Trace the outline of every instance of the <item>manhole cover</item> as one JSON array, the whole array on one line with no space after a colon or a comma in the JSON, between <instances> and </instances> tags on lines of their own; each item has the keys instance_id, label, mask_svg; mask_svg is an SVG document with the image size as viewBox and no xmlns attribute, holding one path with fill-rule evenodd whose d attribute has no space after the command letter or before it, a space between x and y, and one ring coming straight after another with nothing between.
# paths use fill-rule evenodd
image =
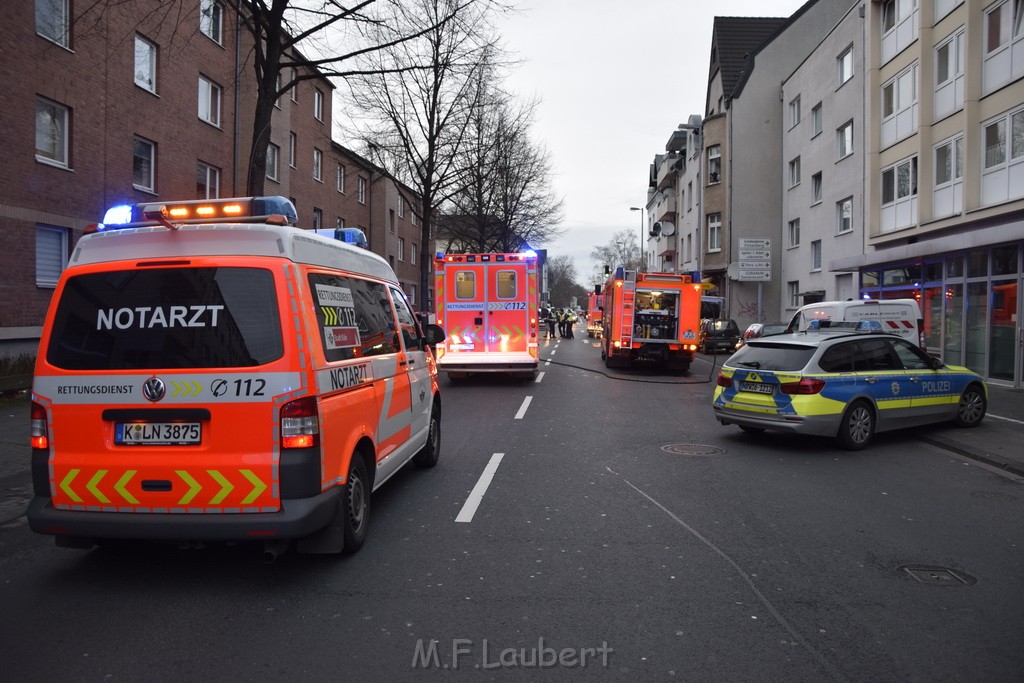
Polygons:
<instances>
[{"instance_id":1,"label":"manhole cover","mask_svg":"<svg viewBox=\"0 0 1024 683\"><path fill-rule=\"evenodd\" d=\"M947 568L934 566L912 565L900 568L919 582L934 585L959 586L976 584L975 578L963 572Z\"/></svg>"},{"instance_id":2,"label":"manhole cover","mask_svg":"<svg viewBox=\"0 0 1024 683\"><path fill-rule=\"evenodd\" d=\"M691 456L695 457L700 456L717 455L725 453L724 449L707 445L699 444L671 444L662 446L662 450L666 452L678 455Z\"/></svg>"}]
</instances>

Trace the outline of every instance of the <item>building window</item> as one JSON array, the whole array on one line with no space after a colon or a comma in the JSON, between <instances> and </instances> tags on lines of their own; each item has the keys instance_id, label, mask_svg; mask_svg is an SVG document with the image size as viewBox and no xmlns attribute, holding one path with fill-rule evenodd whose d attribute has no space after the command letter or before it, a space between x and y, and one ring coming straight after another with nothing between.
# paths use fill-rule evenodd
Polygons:
<instances>
[{"instance_id":1,"label":"building window","mask_svg":"<svg viewBox=\"0 0 1024 683\"><path fill-rule=\"evenodd\" d=\"M883 65L918 38L918 0L885 0L882 4L882 14L881 62Z\"/></svg>"},{"instance_id":2,"label":"building window","mask_svg":"<svg viewBox=\"0 0 1024 683\"><path fill-rule=\"evenodd\" d=\"M345 190L345 166L340 163L337 166L337 191L344 194Z\"/></svg>"},{"instance_id":3,"label":"building window","mask_svg":"<svg viewBox=\"0 0 1024 683\"><path fill-rule=\"evenodd\" d=\"M66 48L70 48L70 0L35 0L36 12L36 32L47 39Z\"/></svg>"},{"instance_id":4,"label":"building window","mask_svg":"<svg viewBox=\"0 0 1024 683\"><path fill-rule=\"evenodd\" d=\"M821 271L821 240L815 240L811 242L811 271Z\"/></svg>"},{"instance_id":5,"label":"building window","mask_svg":"<svg viewBox=\"0 0 1024 683\"><path fill-rule=\"evenodd\" d=\"M135 36L135 55L134 59L135 71L134 81L136 85L153 93L157 93L157 45L139 36Z\"/></svg>"},{"instance_id":6,"label":"building window","mask_svg":"<svg viewBox=\"0 0 1024 683\"><path fill-rule=\"evenodd\" d=\"M720 145L714 145L707 148L707 162L708 184L714 184L720 182L721 164L721 149Z\"/></svg>"},{"instance_id":7,"label":"building window","mask_svg":"<svg viewBox=\"0 0 1024 683\"><path fill-rule=\"evenodd\" d=\"M800 243L800 219L799 218L788 221L788 247L797 247Z\"/></svg>"},{"instance_id":8,"label":"building window","mask_svg":"<svg viewBox=\"0 0 1024 683\"><path fill-rule=\"evenodd\" d=\"M398 262L405 262L405 242L404 238L400 237L398 239Z\"/></svg>"},{"instance_id":9,"label":"building window","mask_svg":"<svg viewBox=\"0 0 1024 683\"><path fill-rule=\"evenodd\" d=\"M314 148L313 153L313 179L319 182L322 182L322 160L323 154L321 150Z\"/></svg>"},{"instance_id":10,"label":"building window","mask_svg":"<svg viewBox=\"0 0 1024 683\"><path fill-rule=\"evenodd\" d=\"M708 244L707 248L709 252L717 252L721 251L721 213L708 214L707 221Z\"/></svg>"},{"instance_id":11,"label":"building window","mask_svg":"<svg viewBox=\"0 0 1024 683\"><path fill-rule=\"evenodd\" d=\"M296 133L290 131L289 138L289 164L292 168L296 168L297 156L297 138Z\"/></svg>"},{"instance_id":12,"label":"building window","mask_svg":"<svg viewBox=\"0 0 1024 683\"><path fill-rule=\"evenodd\" d=\"M851 232L853 228L852 219L853 198L849 197L837 203L837 232L840 234Z\"/></svg>"},{"instance_id":13,"label":"building window","mask_svg":"<svg viewBox=\"0 0 1024 683\"><path fill-rule=\"evenodd\" d=\"M812 205L822 201L823 185L823 181L822 172L813 173L811 180L812 196Z\"/></svg>"},{"instance_id":14,"label":"building window","mask_svg":"<svg viewBox=\"0 0 1024 683\"><path fill-rule=\"evenodd\" d=\"M322 225L322 210L314 207L312 219L313 223L313 229L317 230L321 229Z\"/></svg>"},{"instance_id":15,"label":"building window","mask_svg":"<svg viewBox=\"0 0 1024 683\"><path fill-rule=\"evenodd\" d=\"M137 189L155 193L156 147L154 143L136 136L133 141L133 185Z\"/></svg>"},{"instance_id":16,"label":"building window","mask_svg":"<svg viewBox=\"0 0 1024 683\"><path fill-rule=\"evenodd\" d=\"M789 162L788 166L789 172L789 185L791 188L797 186L801 181L801 161L799 156Z\"/></svg>"},{"instance_id":17,"label":"building window","mask_svg":"<svg viewBox=\"0 0 1024 683\"><path fill-rule=\"evenodd\" d=\"M789 307L794 308L800 307L799 286L799 281L789 281L787 284L787 294L789 302Z\"/></svg>"},{"instance_id":18,"label":"building window","mask_svg":"<svg viewBox=\"0 0 1024 683\"><path fill-rule=\"evenodd\" d=\"M915 63L882 86L881 139L882 147L886 147L914 133L918 126L918 67Z\"/></svg>"},{"instance_id":19,"label":"building window","mask_svg":"<svg viewBox=\"0 0 1024 683\"><path fill-rule=\"evenodd\" d=\"M838 81L840 86L844 84L852 78L853 74L853 47L849 46L837 59L838 71Z\"/></svg>"},{"instance_id":20,"label":"building window","mask_svg":"<svg viewBox=\"0 0 1024 683\"><path fill-rule=\"evenodd\" d=\"M801 99L799 95L789 103L789 120L790 128L795 127L801 121Z\"/></svg>"},{"instance_id":21,"label":"building window","mask_svg":"<svg viewBox=\"0 0 1024 683\"><path fill-rule=\"evenodd\" d=\"M344 229L345 227L345 219L341 217L337 217L336 220L336 228L339 229Z\"/></svg>"},{"instance_id":22,"label":"building window","mask_svg":"<svg viewBox=\"0 0 1024 683\"><path fill-rule=\"evenodd\" d=\"M323 115L324 93L318 88L314 88L314 117L319 121L323 122Z\"/></svg>"},{"instance_id":23,"label":"building window","mask_svg":"<svg viewBox=\"0 0 1024 683\"><path fill-rule=\"evenodd\" d=\"M296 103L298 102L297 96L298 86L298 69L294 67L290 70L291 76L291 82L293 83L290 94L291 100Z\"/></svg>"},{"instance_id":24,"label":"building window","mask_svg":"<svg viewBox=\"0 0 1024 683\"><path fill-rule=\"evenodd\" d=\"M357 188L357 201L361 204L366 204L366 180L362 177L358 177Z\"/></svg>"},{"instance_id":25,"label":"building window","mask_svg":"<svg viewBox=\"0 0 1024 683\"><path fill-rule=\"evenodd\" d=\"M404 218L405 214L405 200L403 195L399 193L397 202L398 208L398 214L399 218Z\"/></svg>"},{"instance_id":26,"label":"building window","mask_svg":"<svg viewBox=\"0 0 1024 683\"><path fill-rule=\"evenodd\" d=\"M205 35L218 44L222 44L223 6L218 0L200 0L200 31Z\"/></svg>"},{"instance_id":27,"label":"building window","mask_svg":"<svg viewBox=\"0 0 1024 683\"><path fill-rule=\"evenodd\" d=\"M279 178L279 172L280 150L278 146L272 143L269 143L267 149L267 154L266 177L272 180L277 181Z\"/></svg>"},{"instance_id":28,"label":"building window","mask_svg":"<svg viewBox=\"0 0 1024 683\"><path fill-rule=\"evenodd\" d=\"M849 121L837 130L838 159L843 159L853 153L853 122Z\"/></svg>"},{"instance_id":29,"label":"building window","mask_svg":"<svg viewBox=\"0 0 1024 683\"><path fill-rule=\"evenodd\" d=\"M198 83L198 115L200 119L215 126L219 127L221 122L221 105L222 91L221 87L212 81L200 75Z\"/></svg>"},{"instance_id":30,"label":"building window","mask_svg":"<svg viewBox=\"0 0 1024 683\"><path fill-rule=\"evenodd\" d=\"M934 103L934 119L938 120L962 108L964 104L964 44L965 32L962 28L935 49L935 67L936 79Z\"/></svg>"},{"instance_id":31,"label":"building window","mask_svg":"<svg viewBox=\"0 0 1024 683\"><path fill-rule=\"evenodd\" d=\"M36 286L50 288L55 287L61 274L68 262L68 249L69 233L67 229L48 226L37 226L35 245Z\"/></svg>"},{"instance_id":32,"label":"building window","mask_svg":"<svg viewBox=\"0 0 1024 683\"><path fill-rule=\"evenodd\" d=\"M416 243L412 243L410 251L410 262L412 265L416 265L416 261L418 248Z\"/></svg>"},{"instance_id":33,"label":"building window","mask_svg":"<svg viewBox=\"0 0 1024 683\"><path fill-rule=\"evenodd\" d=\"M417 225L417 217L415 211L410 212L410 222L413 226Z\"/></svg>"},{"instance_id":34,"label":"building window","mask_svg":"<svg viewBox=\"0 0 1024 683\"><path fill-rule=\"evenodd\" d=\"M199 199L210 199L219 198L220 170L215 167L202 162L198 162L196 179L197 181L197 192L196 197Z\"/></svg>"},{"instance_id":35,"label":"building window","mask_svg":"<svg viewBox=\"0 0 1024 683\"><path fill-rule=\"evenodd\" d=\"M1024 11L1024 0L1006 0L992 6L985 14L985 23L983 79L983 93L989 93L1008 82L1024 76Z\"/></svg>"},{"instance_id":36,"label":"building window","mask_svg":"<svg viewBox=\"0 0 1024 683\"><path fill-rule=\"evenodd\" d=\"M388 219L388 224L389 232L393 234L396 232L395 213L394 209L389 209Z\"/></svg>"},{"instance_id":37,"label":"building window","mask_svg":"<svg viewBox=\"0 0 1024 683\"><path fill-rule=\"evenodd\" d=\"M963 208L963 134L936 145L934 153L933 217L947 216L961 213Z\"/></svg>"},{"instance_id":38,"label":"building window","mask_svg":"<svg viewBox=\"0 0 1024 683\"><path fill-rule=\"evenodd\" d=\"M1024 109L1019 109L984 124L982 136L984 147L982 179L982 205L990 205L1024 196Z\"/></svg>"},{"instance_id":39,"label":"building window","mask_svg":"<svg viewBox=\"0 0 1024 683\"><path fill-rule=\"evenodd\" d=\"M819 102L812 110L811 114L812 118L812 132L811 137L816 136L822 132L823 121L822 114L822 104Z\"/></svg>"},{"instance_id":40,"label":"building window","mask_svg":"<svg viewBox=\"0 0 1024 683\"><path fill-rule=\"evenodd\" d=\"M916 156L899 162L882 170L881 185L881 210L882 214L881 231L886 232L911 226L917 223L918 161Z\"/></svg>"},{"instance_id":41,"label":"building window","mask_svg":"<svg viewBox=\"0 0 1024 683\"><path fill-rule=\"evenodd\" d=\"M68 168L70 164L69 155L69 108L44 98L36 97L36 159L42 162Z\"/></svg>"},{"instance_id":42,"label":"building window","mask_svg":"<svg viewBox=\"0 0 1024 683\"><path fill-rule=\"evenodd\" d=\"M275 87L275 92L280 93L281 91L282 79L281 74L279 71L276 78ZM275 98L274 107L280 110L280 95Z\"/></svg>"}]
</instances>

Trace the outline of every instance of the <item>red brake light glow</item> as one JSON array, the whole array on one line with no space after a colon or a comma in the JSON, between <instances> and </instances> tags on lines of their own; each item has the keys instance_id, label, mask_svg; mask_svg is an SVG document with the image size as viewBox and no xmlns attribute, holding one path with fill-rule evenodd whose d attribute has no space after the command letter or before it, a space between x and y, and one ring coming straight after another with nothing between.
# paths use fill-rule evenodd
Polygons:
<instances>
[{"instance_id":1,"label":"red brake light glow","mask_svg":"<svg viewBox=\"0 0 1024 683\"><path fill-rule=\"evenodd\" d=\"M307 397L284 404L280 410L281 448L306 448L319 445L319 426L317 412L317 403L315 397Z\"/></svg>"},{"instance_id":2,"label":"red brake light glow","mask_svg":"<svg viewBox=\"0 0 1024 683\"><path fill-rule=\"evenodd\" d=\"M30 410L30 443L32 448L40 449L44 449L48 448L47 419L46 412L42 405L33 401Z\"/></svg>"}]
</instances>

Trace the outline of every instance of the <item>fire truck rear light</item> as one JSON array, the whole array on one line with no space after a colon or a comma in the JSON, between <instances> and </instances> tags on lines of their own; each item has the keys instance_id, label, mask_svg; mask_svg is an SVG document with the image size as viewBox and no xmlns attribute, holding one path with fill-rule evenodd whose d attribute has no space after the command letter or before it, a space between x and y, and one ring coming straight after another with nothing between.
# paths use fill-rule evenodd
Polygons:
<instances>
[{"instance_id":1,"label":"fire truck rear light","mask_svg":"<svg viewBox=\"0 0 1024 683\"><path fill-rule=\"evenodd\" d=\"M281 443L282 448L306 448L319 445L319 424L317 414L316 397L306 397L285 404L280 411L280 421Z\"/></svg>"},{"instance_id":2,"label":"fire truck rear light","mask_svg":"<svg viewBox=\"0 0 1024 683\"><path fill-rule=\"evenodd\" d=\"M48 448L48 434L46 412L42 405L32 402L30 410L30 443L32 448L43 449Z\"/></svg>"}]
</instances>

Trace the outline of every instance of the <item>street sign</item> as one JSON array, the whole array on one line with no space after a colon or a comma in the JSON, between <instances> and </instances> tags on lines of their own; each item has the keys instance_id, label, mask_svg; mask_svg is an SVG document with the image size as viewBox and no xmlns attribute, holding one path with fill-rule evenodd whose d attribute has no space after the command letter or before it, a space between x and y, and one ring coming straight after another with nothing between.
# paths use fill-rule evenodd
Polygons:
<instances>
[{"instance_id":1,"label":"street sign","mask_svg":"<svg viewBox=\"0 0 1024 683\"><path fill-rule=\"evenodd\" d=\"M764 249L754 249L740 248L738 256L740 261L752 260L762 260L771 258L771 251Z\"/></svg>"},{"instance_id":2,"label":"street sign","mask_svg":"<svg viewBox=\"0 0 1024 683\"><path fill-rule=\"evenodd\" d=\"M771 273L770 269L756 270L749 270L739 269L737 280L742 281L771 281Z\"/></svg>"},{"instance_id":3,"label":"street sign","mask_svg":"<svg viewBox=\"0 0 1024 683\"><path fill-rule=\"evenodd\" d=\"M757 270L770 269L772 263L768 260L745 260L741 259L739 262L739 267L740 271L747 270Z\"/></svg>"},{"instance_id":4,"label":"street sign","mask_svg":"<svg viewBox=\"0 0 1024 683\"><path fill-rule=\"evenodd\" d=\"M759 239L742 238L738 240L738 246L740 250L745 249L750 249L771 250L771 239L767 238Z\"/></svg>"}]
</instances>

